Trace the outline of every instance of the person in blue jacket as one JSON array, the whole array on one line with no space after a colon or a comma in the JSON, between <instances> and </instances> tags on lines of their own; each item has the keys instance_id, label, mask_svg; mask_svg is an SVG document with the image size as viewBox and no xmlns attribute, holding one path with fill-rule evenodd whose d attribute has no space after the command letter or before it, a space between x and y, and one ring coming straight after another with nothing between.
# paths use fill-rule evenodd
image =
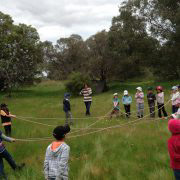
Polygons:
<instances>
[{"instance_id":1,"label":"person in blue jacket","mask_svg":"<svg viewBox=\"0 0 180 180\"><path fill-rule=\"evenodd\" d=\"M131 117L130 116L130 105L132 102L132 97L130 96L129 95L127 90L124 90L124 96L122 98L122 103L123 103L126 115L127 118Z\"/></svg>"},{"instance_id":2,"label":"person in blue jacket","mask_svg":"<svg viewBox=\"0 0 180 180\"><path fill-rule=\"evenodd\" d=\"M72 114L71 115L71 110L70 99L69 101L70 97L70 94L69 93L65 93L64 96L63 105L63 109L65 113L66 119L65 123L66 125L69 124L69 118L70 120L70 125L73 125Z\"/></svg>"}]
</instances>

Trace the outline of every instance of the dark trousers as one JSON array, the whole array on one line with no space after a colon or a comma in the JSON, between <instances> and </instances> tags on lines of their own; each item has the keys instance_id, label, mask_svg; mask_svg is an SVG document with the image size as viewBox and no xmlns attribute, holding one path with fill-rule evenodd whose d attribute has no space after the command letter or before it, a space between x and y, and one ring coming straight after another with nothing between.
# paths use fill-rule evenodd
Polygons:
<instances>
[{"instance_id":1,"label":"dark trousers","mask_svg":"<svg viewBox=\"0 0 180 180\"><path fill-rule=\"evenodd\" d=\"M165 109L164 104L158 104L158 115L160 119L162 117L161 110L163 113L165 118L166 117L168 116Z\"/></svg>"},{"instance_id":2,"label":"dark trousers","mask_svg":"<svg viewBox=\"0 0 180 180\"><path fill-rule=\"evenodd\" d=\"M176 180L180 180L180 169L176 169L178 170L174 169L174 175Z\"/></svg>"},{"instance_id":3,"label":"dark trousers","mask_svg":"<svg viewBox=\"0 0 180 180\"><path fill-rule=\"evenodd\" d=\"M0 154L0 180L1 178L1 177L5 179L6 179L6 177L4 171L4 167L3 158L7 161L13 170L14 170L18 167L17 166L11 155L10 155L6 149L1 153Z\"/></svg>"},{"instance_id":4,"label":"dark trousers","mask_svg":"<svg viewBox=\"0 0 180 180\"><path fill-rule=\"evenodd\" d=\"M90 111L91 101L86 101L88 102L84 102L86 107L86 115L90 115Z\"/></svg>"},{"instance_id":5,"label":"dark trousers","mask_svg":"<svg viewBox=\"0 0 180 180\"><path fill-rule=\"evenodd\" d=\"M174 105L172 107L172 112L173 114L177 112L178 111L178 107Z\"/></svg>"},{"instance_id":6,"label":"dark trousers","mask_svg":"<svg viewBox=\"0 0 180 180\"><path fill-rule=\"evenodd\" d=\"M130 115L130 105L124 105L125 113L126 113L126 117L129 117Z\"/></svg>"},{"instance_id":7,"label":"dark trousers","mask_svg":"<svg viewBox=\"0 0 180 180\"><path fill-rule=\"evenodd\" d=\"M155 103L149 103L150 117L154 118L155 116Z\"/></svg>"},{"instance_id":8,"label":"dark trousers","mask_svg":"<svg viewBox=\"0 0 180 180\"><path fill-rule=\"evenodd\" d=\"M8 126L4 126L5 131L5 135L10 136L11 136L11 125L6 125Z\"/></svg>"}]
</instances>

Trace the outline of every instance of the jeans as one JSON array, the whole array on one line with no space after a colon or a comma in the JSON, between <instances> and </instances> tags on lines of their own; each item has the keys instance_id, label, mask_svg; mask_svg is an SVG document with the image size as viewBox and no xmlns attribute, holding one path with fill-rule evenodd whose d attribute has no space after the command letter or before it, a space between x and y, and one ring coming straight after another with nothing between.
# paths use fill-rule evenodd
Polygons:
<instances>
[{"instance_id":1,"label":"jeans","mask_svg":"<svg viewBox=\"0 0 180 180\"><path fill-rule=\"evenodd\" d=\"M126 113L126 117L129 117L130 115L130 104L128 105L124 105L125 113Z\"/></svg>"},{"instance_id":2,"label":"jeans","mask_svg":"<svg viewBox=\"0 0 180 180\"><path fill-rule=\"evenodd\" d=\"M155 118L155 103L151 103L149 104L150 116L151 118Z\"/></svg>"},{"instance_id":3,"label":"jeans","mask_svg":"<svg viewBox=\"0 0 180 180\"><path fill-rule=\"evenodd\" d=\"M176 169L178 170L174 169L174 175L176 180L180 180L180 169Z\"/></svg>"},{"instance_id":4,"label":"jeans","mask_svg":"<svg viewBox=\"0 0 180 180\"><path fill-rule=\"evenodd\" d=\"M86 101L88 102L84 102L86 107L86 115L90 115L90 111L91 101Z\"/></svg>"},{"instance_id":5,"label":"jeans","mask_svg":"<svg viewBox=\"0 0 180 180\"><path fill-rule=\"evenodd\" d=\"M164 104L158 104L158 115L160 119L162 117L161 110L163 113L165 118L166 117L168 116L165 109Z\"/></svg>"},{"instance_id":6,"label":"jeans","mask_svg":"<svg viewBox=\"0 0 180 180\"><path fill-rule=\"evenodd\" d=\"M11 125L6 125L8 126L4 126L5 131L5 135L10 136L11 136Z\"/></svg>"},{"instance_id":7,"label":"jeans","mask_svg":"<svg viewBox=\"0 0 180 180\"><path fill-rule=\"evenodd\" d=\"M137 103L136 107L137 105L137 116L140 118L142 118L144 114L144 103Z\"/></svg>"},{"instance_id":8,"label":"jeans","mask_svg":"<svg viewBox=\"0 0 180 180\"><path fill-rule=\"evenodd\" d=\"M70 120L71 125L73 123L72 116L71 112L70 111L66 111L68 112L65 112L66 117L66 121L65 124L69 124L69 118Z\"/></svg>"},{"instance_id":9,"label":"jeans","mask_svg":"<svg viewBox=\"0 0 180 180\"><path fill-rule=\"evenodd\" d=\"M13 170L14 170L18 167L17 166L11 155L10 155L6 149L1 153L0 154L0 177L4 177L6 180L6 177L4 171L4 167L3 158L7 161Z\"/></svg>"},{"instance_id":10,"label":"jeans","mask_svg":"<svg viewBox=\"0 0 180 180\"><path fill-rule=\"evenodd\" d=\"M176 113L178 111L178 107L174 105L172 105L172 114Z\"/></svg>"}]
</instances>

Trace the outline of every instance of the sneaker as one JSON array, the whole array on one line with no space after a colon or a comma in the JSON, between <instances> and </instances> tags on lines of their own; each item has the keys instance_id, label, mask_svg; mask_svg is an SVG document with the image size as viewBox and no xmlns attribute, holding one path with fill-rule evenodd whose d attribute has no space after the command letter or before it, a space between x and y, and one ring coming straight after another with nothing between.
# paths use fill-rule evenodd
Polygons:
<instances>
[{"instance_id":1,"label":"sneaker","mask_svg":"<svg viewBox=\"0 0 180 180\"><path fill-rule=\"evenodd\" d=\"M26 163L22 163L19 165L17 165L16 170L22 170L24 168L25 164Z\"/></svg>"}]
</instances>

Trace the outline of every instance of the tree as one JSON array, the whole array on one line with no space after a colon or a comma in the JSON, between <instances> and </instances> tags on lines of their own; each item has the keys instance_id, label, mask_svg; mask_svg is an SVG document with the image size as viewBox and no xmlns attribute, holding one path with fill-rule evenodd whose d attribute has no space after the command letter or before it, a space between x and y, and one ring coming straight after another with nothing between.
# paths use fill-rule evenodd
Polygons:
<instances>
[{"instance_id":1,"label":"tree","mask_svg":"<svg viewBox=\"0 0 180 180\"><path fill-rule=\"evenodd\" d=\"M107 33L104 29L103 31L97 33L89 38L86 42L88 49L88 60L88 67L90 71L90 75L93 80L99 80L104 82L104 91L107 87L107 79L111 77L113 73L113 66L109 49L108 42L108 31Z\"/></svg>"},{"instance_id":2,"label":"tree","mask_svg":"<svg viewBox=\"0 0 180 180\"><path fill-rule=\"evenodd\" d=\"M35 28L33 28L24 24L16 25L14 25L12 20L10 16L0 13L0 40L1 38L0 45L0 52L1 50L0 59L0 73L1 71L0 77L3 81L3 89L7 89L7 90L11 91L12 88L17 87L24 84L31 84L35 78L35 76L39 73L38 70L38 66L42 61L42 53L39 38L39 36Z\"/></svg>"},{"instance_id":3,"label":"tree","mask_svg":"<svg viewBox=\"0 0 180 180\"><path fill-rule=\"evenodd\" d=\"M142 75L144 72L145 67L147 67L147 65L155 52L158 45L157 40L149 36L148 35L146 31L146 24L145 26L144 18L142 18L133 13L134 9L127 4L123 5L125 6L120 7L119 12L120 10L120 15L116 17L113 18L112 23L109 34L109 46L112 53L113 60L116 65L116 76L122 79L123 80L137 76Z\"/></svg>"},{"instance_id":4,"label":"tree","mask_svg":"<svg viewBox=\"0 0 180 180\"><path fill-rule=\"evenodd\" d=\"M49 76L50 78L58 80L59 79L65 79L73 72L77 72L82 71L80 72L85 72L85 65L87 62L87 49L85 44L81 36L74 34L67 38L60 38L55 46L56 54L56 58L50 61L49 66Z\"/></svg>"}]
</instances>

